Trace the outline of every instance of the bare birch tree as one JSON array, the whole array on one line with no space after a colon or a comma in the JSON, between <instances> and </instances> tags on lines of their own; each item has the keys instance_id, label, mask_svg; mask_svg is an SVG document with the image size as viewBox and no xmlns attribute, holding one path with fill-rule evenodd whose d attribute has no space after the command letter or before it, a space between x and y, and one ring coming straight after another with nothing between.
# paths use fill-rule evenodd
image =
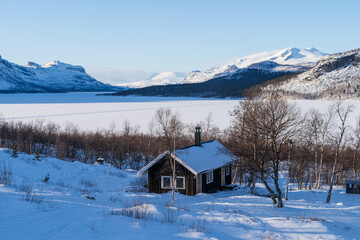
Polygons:
<instances>
[{"instance_id":1,"label":"bare birch tree","mask_svg":"<svg viewBox=\"0 0 360 240\"><path fill-rule=\"evenodd\" d=\"M339 155L341 148L346 132L348 128L347 122L349 115L353 110L353 106L352 105L348 105L344 106L340 101L333 105L333 107L334 111L337 118L338 118L339 122L337 129L334 133L331 133L335 142L335 154L334 161L331 173L330 181L330 185L326 201L326 203L329 203L331 199L332 190L336 179L337 167L339 163L340 160Z\"/></svg>"},{"instance_id":2,"label":"bare birch tree","mask_svg":"<svg viewBox=\"0 0 360 240\"><path fill-rule=\"evenodd\" d=\"M181 122L179 114L176 112L172 112L170 108L165 109L161 108L156 111L155 116L155 121L157 125L158 134L162 137L165 142L165 144L170 155L170 165L172 169L172 194L170 207L173 207L174 201L174 194L176 186L176 142L178 137L180 137L183 127L183 123Z\"/></svg>"}]
</instances>

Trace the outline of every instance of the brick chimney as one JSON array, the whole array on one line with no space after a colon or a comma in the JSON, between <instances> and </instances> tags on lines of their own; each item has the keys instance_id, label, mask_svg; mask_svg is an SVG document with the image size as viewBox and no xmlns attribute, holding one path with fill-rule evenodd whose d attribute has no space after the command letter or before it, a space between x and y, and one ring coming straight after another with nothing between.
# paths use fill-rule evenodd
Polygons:
<instances>
[{"instance_id":1,"label":"brick chimney","mask_svg":"<svg viewBox=\"0 0 360 240\"><path fill-rule=\"evenodd\" d=\"M201 127L195 127L195 146L201 146Z\"/></svg>"}]
</instances>

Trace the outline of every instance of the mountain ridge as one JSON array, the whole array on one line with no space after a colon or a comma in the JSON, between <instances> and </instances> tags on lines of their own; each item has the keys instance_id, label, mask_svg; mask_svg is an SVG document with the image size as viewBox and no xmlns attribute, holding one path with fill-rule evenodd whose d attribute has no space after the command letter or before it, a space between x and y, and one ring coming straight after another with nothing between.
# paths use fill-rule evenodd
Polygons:
<instances>
[{"instance_id":1,"label":"mountain ridge","mask_svg":"<svg viewBox=\"0 0 360 240\"><path fill-rule=\"evenodd\" d=\"M269 84L266 86L262 87L262 94L267 95L276 92L286 97L301 98L309 98L316 99L320 98L329 99L339 99L360 98L360 48L349 51L327 55L320 59L314 67L302 73L297 76L275 84Z\"/></svg>"},{"instance_id":2,"label":"mountain ridge","mask_svg":"<svg viewBox=\"0 0 360 240\"><path fill-rule=\"evenodd\" d=\"M8 61L4 59L0 55L0 92L6 93L25 92L57 92L80 91L117 91L122 89L120 88L105 84L88 75L83 67L78 65L73 65L61 62L62 61L53 61L49 63L41 65L34 62L29 61L26 66L19 65Z\"/></svg>"},{"instance_id":3,"label":"mountain ridge","mask_svg":"<svg viewBox=\"0 0 360 240\"><path fill-rule=\"evenodd\" d=\"M261 63L270 63L274 66L270 69L268 67L262 68L267 70L289 72L297 72L304 71L309 68L313 66L321 57L327 55L326 53L323 53L313 47L309 48L301 49L292 47L286 49L264 52L254 54L239 58L235 58L230 60L226 63L220 67L213 67L206 70L202 72L197 70L190 73L188 77L184 79L181 83L192 83L203 82L214 78L221 77L235 73L238 69L249 68L254 67L256 64L258 68L261 67Z\"/></svg>"}]
</instances>

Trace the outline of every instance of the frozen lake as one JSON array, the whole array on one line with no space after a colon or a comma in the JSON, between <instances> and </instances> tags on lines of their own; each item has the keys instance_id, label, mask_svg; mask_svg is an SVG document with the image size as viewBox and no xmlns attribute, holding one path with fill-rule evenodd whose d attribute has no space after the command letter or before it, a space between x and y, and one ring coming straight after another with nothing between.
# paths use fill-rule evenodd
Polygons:
<instances>
[{"instance_id":1,"label":"frozen lake","mask_svg":"<svg viewBox=\"0 0 360 240\"><path fill-rule=\"evenodd\" d=\"M213 117L216 124L223 129L229 126L230 117L229 114L238 100L201 99L191 98L138 97L96 96L97 93L57 93L53 94L0 94L0 111L4 120L15 120L30 121L38 119L55 122L64 126L68 123L72 123L84 130L88 130L93 131L97 129L109 128L111 124L115 123L118 128L121 128L125 120L129 120L132 124L139 125L145 132L156 110L160 108L170 108L175 111L179 112L182 120L186 123L195 123L205 119L209 113L213 113Z\"/></svg>"},{"instance_id":2,"label":"frozen lake","mask_svg":"<svg viewBox=\"0 0 360 240\"><path fill-rule=\"evenodd\" d=\"M83 130L94 131L97 129L109 128L111 124L115 123L117 127L121 129L125 120L129 121L133 124L140 126L143 131L147 130L148 124L153 117L155 112L159 108L170 108L175 111L179 112L182 120L186 123L195 123L205 119L209 113L213 113L213 118L216 125L222 129L228 128L231 120L229 113L240 100L207 99L189 98L140 97L130 96L126 97L112 96L96 96L96 93L53 93L51 94L0 94L0 111L4 120L13 120L32 121L38 119L59 123L63 126L69 123L74 124ZM295 102L306 112L313 108L324 111L335 101L311 100L296 100ZM355 105L355 110L350 117L352 124L360 114L360 101L347 101L345 102Z\"/></svg>"}]
</instances>

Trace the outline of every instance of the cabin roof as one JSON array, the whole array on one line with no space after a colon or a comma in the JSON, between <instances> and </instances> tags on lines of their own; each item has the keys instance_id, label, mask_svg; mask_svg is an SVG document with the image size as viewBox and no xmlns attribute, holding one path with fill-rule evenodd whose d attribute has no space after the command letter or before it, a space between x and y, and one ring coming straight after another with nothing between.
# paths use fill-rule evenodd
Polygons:
<instances>
[{"instance_id":1,"label":"cabin roof","mask_svg":"<svg viewBox=\"0 0 360 240\"><path fill-rule=\"evenodd\" d=\"M176 161L183 165L186 168L195 175L204 172L218 168L231 163L236 159L234 155L226 148L216 140L211 140L213 141L203 142L200 146L192 145L175 150ZM169 151L166 151L160 155L148 164L141 169L138 173L138 175L145 174L149 168L153 166L167 154L169 154ZM174 152L172 151L170 156L174 157Z\"/></svg>"}]
</instances>

